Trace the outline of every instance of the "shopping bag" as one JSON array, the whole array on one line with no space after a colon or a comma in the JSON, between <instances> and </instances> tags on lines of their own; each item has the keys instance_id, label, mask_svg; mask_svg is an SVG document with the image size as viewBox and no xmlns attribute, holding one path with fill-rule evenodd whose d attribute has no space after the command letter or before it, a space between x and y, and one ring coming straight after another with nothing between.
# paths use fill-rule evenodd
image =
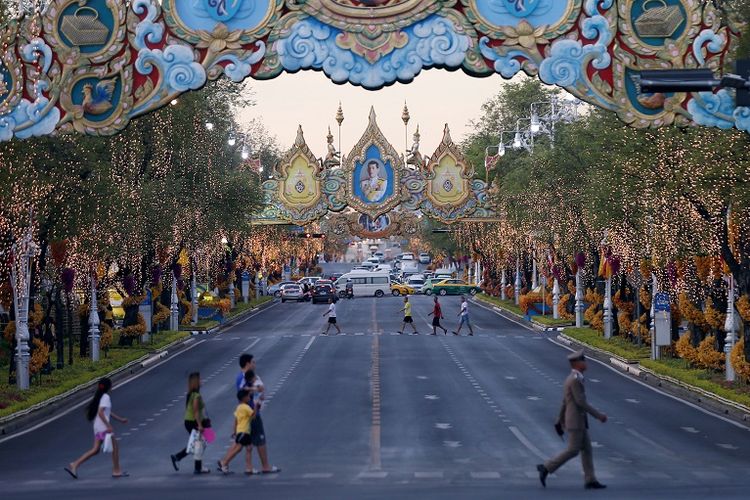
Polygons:
<instances>
[{"instance_id":1,"label":"shopping bag","mask_svg":"<svg viewBox=\"0 0 750 500\"><path fill-rule=\"evenodd\" d=\"M186 448L187 454L193 454L196 441L200 441L200 433L197 429L193 429L190 434Z\"/></svg>"},{"instance_id":2,"label":"shopping bag","mask_svg":"<svg viewBox=\"0 0 750 500\"><path fill-rule=\"evenodd\" d=\"M198 461L202 460L202 457L205 450L206 443L201 434L199 434L198 438L194 440L193 453L194 460Z\"/></svg>"},{"instance_id":3,"label":"shopping bag","mask_svg":"<svg viewBox=\"0 0 750 500\"><path fill-rule=\"evenodd\" d=\"M113 451L113 445L112 440L113 438L112 433L106 433L104 440L101 446L101 452L104 453L112 453Z\"/></svg>"}]
</instances>

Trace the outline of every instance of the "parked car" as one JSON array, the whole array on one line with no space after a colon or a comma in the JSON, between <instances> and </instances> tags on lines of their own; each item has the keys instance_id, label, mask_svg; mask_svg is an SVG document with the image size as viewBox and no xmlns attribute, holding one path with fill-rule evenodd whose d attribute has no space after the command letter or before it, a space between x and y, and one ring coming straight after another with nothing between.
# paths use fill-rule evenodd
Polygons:
<instances>
[{"instance_id":1,"label":"parked car","mask_svg":"<svg viewBox=\"0 0 750 500\"><path fill-rule=\"evenodd\" d=\"M321 279L314 287L312 293L312 303L314 304L319 302L328 303L329 299L336 300L336 295L333 283L329 282L321 284Z\"/></svg>"},{"instance_id":2,"label":"parked car","mask_svg":"<svg viewBox=\"0 0 750 500\"><path fill-rule=\"evenodd\" d=\"M288 300L294 300L298 302L305 300L302 285L294 283L284 285L281 289L281 295L280 293L282 304Z\"/></svg>"},{"instance_id":3,"label":"parked car","mask_svg":"<svg viewBox=\"0 0 750 500\"><path fill-rule=\"evenodd\" d=\"M478 286L464 282L463 280L455 279L448 279L435 283L432 287L432 292L442 296L447 295L460 295L467 294L474 295L482 290Z\"/></svg>"},{"instance_id":4,"label":"parked car","mask_svg":"<svg viewBox=\"0 0 750 500\"><path fill-rule=\"evenodd\" d=\"M414 261L415 259L414 254L410 252L406 252L402 254L401 260L404 261Z\"/></svg>"},{"instance_id":5,"label":"parked car","mask_svg":"<svg viewBox=\"0 0 750 500\"><path fill-rule=\"evenodd\" d=\"M268 292L269 294L275 296L273 297L280 298L281 296L281 290L283 286L290 284L296 284L296 282L290 281L283 281L278 283L277 283L269 287Z\"/></svg>"},{"instance_id":6,"label":"parked car","mask_svg":"<svg viewBox=\"0 0 750 500\"><path fill-rule=\"evenodd\" d=\"M375 268L377 265L376 263L370 262L369 260L364 262L358 267L359 267L363 268L367 270L371 270Z\"/></svg>"},{"instance_id":7,"label":"parked car","mask_svg":"<svg viewBox=\"0 0 750 500\"><path fill-rule=\"evenodd\" d=\"M428 264L431 262L431 258L429 254L427 253L420 253L419 256L419 262L422 264Z\"/></svg>"},{"instance_id":8,"label":"parked car","mask_svg":"<svg viewBox=\"0 0 750 500\"><path fill-rule=\"evenodd\" d=\"M396 296L405 295L411 295L415 294L416 290L410 286L404 284L396 283L392 282L391 287L391 291L392 295Z\"/></svg>"},{"instance_id":9,"label":"parked car","mask_svg":"<svg viewBox=\"0 0 750 500\"><path fill-rule=\"evenodd\" d=\"M380 251L376 251L373 256L379 260L379 263L381 263L385 262L385 256L384 252Z\"/></svg>"},{"instance_id":10,"label":"parked car","mask_svg":"<svg viewBox=\"0 0 750 500\"><path fill-rule=\"evenodd\" d=\"M433 277L426 280L421 289L422 293L426 295L432 295L434 285L442 281L444 281L444 279L438 279Z\"/></svg>"}]
</instances>

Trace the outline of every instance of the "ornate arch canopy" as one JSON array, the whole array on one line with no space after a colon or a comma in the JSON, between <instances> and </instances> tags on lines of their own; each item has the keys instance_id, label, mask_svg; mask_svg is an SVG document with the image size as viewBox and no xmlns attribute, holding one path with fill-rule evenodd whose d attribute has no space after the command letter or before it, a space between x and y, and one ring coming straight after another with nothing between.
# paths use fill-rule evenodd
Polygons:
<instances>
[{"instance_id":1,"label":"ornate arch canopy","mask_svg":"<svg viewBox=\"0 0 750 500\"><path fill-rule=\"evenodd\" d=\"M257 224L293 224L302 226L322 220L330 232L337 235L352 234L369 237L381 237L393 234L413 234L419 227L418 218L424 215L446 224L469 220L496 221L496 215L489 203L488 186L484 181L474 178L474 172L451 139L449 128L445 125L442 141L432 157L422 157L415 146L413 153L420 160L407 163L386 138L378 126L374 107L370 112L368 126L350 153L342 157L340 162L316 158L305 142L302 128L298 128L296 143L274 169L271 179L263 183L266 210L253 222Z\"/></svg>"},{"instance_id":2,"label":"ornate arch canopy","mask_svg":"<svg viewBox=\"0 0 750 500\"><path fill-rule=\"evenodd\" d=\"M460 69L472 76L499 74L507 79L522 71L563 88L585 101L617 113L626 122L638 127L696 123L750 130L750 108L735 108L733 97L726 91L699 94L683 93L639 97L632 76L638 69L709 67L719 71L738 35L712 3L698 0L326 0L130 0L51 0L45 12L11 22L0 30L0 140L45 135L57 130L106 135L122 130L132 118L163 106L183 92L201 88L207 81L224 75L237 83L247 78L271 79L286 71L320 70L336 83L350 83L374 90L397 82L410 82L425 68Z\"/></svg>"}]
</instances>

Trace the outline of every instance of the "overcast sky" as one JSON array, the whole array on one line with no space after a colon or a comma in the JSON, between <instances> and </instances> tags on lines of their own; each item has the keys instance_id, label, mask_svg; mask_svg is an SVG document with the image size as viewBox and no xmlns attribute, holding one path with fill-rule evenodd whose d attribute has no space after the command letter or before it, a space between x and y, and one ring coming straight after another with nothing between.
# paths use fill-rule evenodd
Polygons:
<instances>
[{"instance_id":1,"label":"overcast sky","mask_svg":"<svg viewBox=\"0 0 750 500\"><path fill-rule=\"evenodd\" d=\"M282 75L270 81L249 81L257 105L242 111L240 117L241 122L256 117L261 118L270 133L276 136L282 148L286 150L293 144L298 124L302 125L308 145L318 157L325 157L327 129L330 125L338 148L338 135L335 114L340 100L345 118L342 127L342 141L344 153L348 154L366 128L370 106L374 106L380 126L387 138L401 154L404 149L404 127L401 116L405 100L412 118L409 124L408 143L411 147L413 131L419 123L421 138L420 152L431 155L441 141L444 124L448 122L454 142L459 142L470 128L469 121L480 117L482 104L498 92L504 81L499 75L483 78L472 78L459 71L455 72L433 69L422 72L411 84L398 84L376 91L368 91L352 85L337 85L332 83L321 73L310 71Z\"/></svg>"}]
</instances>

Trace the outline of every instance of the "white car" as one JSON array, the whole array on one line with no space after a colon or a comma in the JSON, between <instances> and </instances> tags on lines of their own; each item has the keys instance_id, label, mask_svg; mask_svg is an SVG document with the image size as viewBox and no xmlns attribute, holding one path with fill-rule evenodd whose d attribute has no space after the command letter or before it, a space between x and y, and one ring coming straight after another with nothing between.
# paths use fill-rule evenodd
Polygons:
<instances>
[{"instance_id":1,"label":"white car","mask_svg":"<svg viewBox=\"0 0 750 500\"><path fill-rule=\"evenodd\" d=\"M385 254L381 251L376 251L374 254L374 258L376 258L380 261L378 262L381 263L385 262Z\"/></svg>"},{"instance_id":2,"label":"white car","mask_svg":"<svg viewBox=\"0 0 750 500\"><path fill-rule=\"evenodd\" d=\"M424 276L417 274L418 275L413 275L409 277L406 283L410 287L414 288L416 293L421 293L425 280Z\"/></svg>"},{"instance_id":3,"label":"white car","mask_svg":"<svg viewBox=\"0 0 750 500\"><path fill-rule=\"evenodd\" d=\"M298 302L304 300L303 289L301 285L294 283L296 284L290 284L284 285L281 289L281 299L282 303L288 300L294 300Z\"/></svg>"},{"instance_id":4,"label":"white car","mask_svg":"<svg viewBox=\"0 0 750 500\"><path fill-rule=\"evenodd\" d=\"M378 264L372 262L368 260L364 262L359 266L356 267L362 268L367 270L371 270L375 268Z\"/></svg>"},{"instance_id":5,"label":"white car","mask_svg":"<svg viewBox=\"0 0 750 500\"><path fill-rule=\"evenodd\" d=\"M419 262L422 264L428 264L431 262L431 258L429 254L427 253L420 253L419 258Z\"/></svg>"},{"instance_id":6,"label":"white car","mask_svg":"<svg viewBox=\"0 0 750 500\"><path fill-rule=\"evenodd\" d=\"M406 252L402 254L401 260L404 261L414 261L415 259L414 254L410 252Z\"/></svg>"}]
</instances>

